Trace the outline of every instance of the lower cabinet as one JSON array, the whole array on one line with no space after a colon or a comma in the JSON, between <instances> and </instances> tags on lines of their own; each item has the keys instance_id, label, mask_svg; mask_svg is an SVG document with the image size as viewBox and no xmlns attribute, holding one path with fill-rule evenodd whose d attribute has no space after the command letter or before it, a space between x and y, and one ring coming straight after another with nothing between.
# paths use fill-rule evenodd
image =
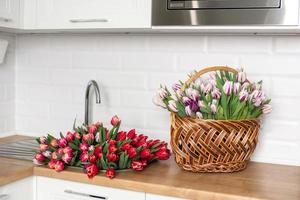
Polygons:
<instances>
[{"instance_id":1,"label":"lower cabinet","mask_svg":"<svg viewBox=\"0 0 300 200\"><path fill-rule=\"evenodd\" d=\"M36 200L71 200L69 199L76 200L90 200L94 199L103 200L145 200L145 193L111 188L80 183L49 178L43 177L37 177L37 189Z\"/></svg>"},{"instance_id":2,"label":"lower cabinet","mask_svg":"<svg viewBox=\"0 0 300 200\"><path fill-rule=\"evenodd\" d=\"M33 200L34 198L34 177L29 177L24 179L23 179L0 187L0 200Z\"/></svg>"},{"instance_id":3,"label":"lower cabinet","mask_svg":"<svg viewBox=\"0 0 300 200\"><path fill-rule=\"evenodd\" d=\"M146 193L146 200L185 200L183 199L174 197L170 197L166 196L157 195Z\"/></svg>"}]
</instances>

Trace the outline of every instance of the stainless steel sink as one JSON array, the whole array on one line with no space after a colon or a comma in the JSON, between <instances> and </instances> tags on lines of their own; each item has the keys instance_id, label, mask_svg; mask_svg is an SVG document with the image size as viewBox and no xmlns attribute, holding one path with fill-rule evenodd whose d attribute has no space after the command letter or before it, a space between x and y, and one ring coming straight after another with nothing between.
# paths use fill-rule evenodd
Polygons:
<instances>
[{"instance_id":1,"label":"stainless steel sink","mask_svg":"<svg viewBox=\"0 0 300 200\"><path fill-rule=\"evenodd\" d=\"M34 154L34 150L37 150L39 146L37 142L33 139L27 139L18 141L13 142L3 143L1 144L0 142L0 157L17 158L17 159L28 160L32 160L35 153Z\"/></svg>"}]
</instances>

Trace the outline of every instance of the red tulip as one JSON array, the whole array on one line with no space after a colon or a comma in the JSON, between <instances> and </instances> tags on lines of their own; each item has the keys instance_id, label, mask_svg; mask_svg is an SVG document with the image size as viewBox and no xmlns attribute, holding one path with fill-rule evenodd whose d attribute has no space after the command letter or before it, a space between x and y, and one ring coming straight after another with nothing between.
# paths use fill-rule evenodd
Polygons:
<instances>
[{"instance_id":1,"label":"red tulip","mask_svg":"<svg viewBox=\"0 0 300 200\"><path fill-rule=\"evenodd\" d=\"M50 143L51 146L56 148L57 146L58 148L58 143L57 139L52 139Z\"/></svg>"},{"instance_id":2,"label":"red tulip","mask_svg":"<svg viewBox=\"0 0 300 200\"><path fill-rule=\"evenodd\" d=\"M110 162L115 162L115 163L119 160L119 156L113 153L111 153L107 155L107 160Z\"/></svg>"},{"instance_id":3,"label":"red tulip","mask_svg":"<svg viewBox=\"0 0 300 200\"><path fill-rule=\"evenodd\" d=\"M132 146L128 143L126 143L122 145L120 149L123 151L128 151L131 147Z\"/></svg>"},{"instance_id":4,"label":"red tulip","mask_svg":"<svg viewBox=\"0 0 300 200\"><path fill-rule=\"evenodd\" d=\"M80 143L79 146L79 148L82 152L87 151L88 151L89 145L86 143Z\"/></svg>"},{"instance_id":5,"label":"red tulip","mask_svg":"<svg viewBox=\"0 0 300 200\"><path fill-rule=\"evenodd\" d=\"M135 129L130 130L127 134L127 137L131 139L134 139L136 137L136 133Z\"/></svg>"},{"instance_id":6,"label":"red tulip","mask_svg":"<svg viewBox=\"0 0 300 200\"><path fill-rule=\"evenodd\" d=\"M51 169L54 169L55 168L56 160L51 159L48 163L48 167Z\"/></svg>"},{"instance_id":7,"label":"red tulip","mask_svg":"<svg viewBox=\"0 0 300 200\"><path fill-rule=\"evenodd\" d=\"M107 175L105 176L111 179L115 177L115 169L111 168L108 168L106 171L105 175Z\"/></svg>"},{"instance_id":8,"label":"red tulip","mask_svg":"<svg viewBox=\"0 0 300 200\"><path fill-rule=\"evenodd\" d=\"M97 160L97 157L94 155L89 155L89 161L90 163L94 163L95 164Z\"/></svg>"},{"instance_id":9,"label":"red tulip","mask_svg":"<svg viewBox=\"0 0 300 200\"><path fill-rule=\"evenodd\" d=\"M73 133L69 132L66 134L66 139L68 142L73 141L75 137Z\"/></svg>"},{"instance_id":10,"label":"red tulip","mask_svg":"<svg viewBox=\"0 0 300 200\"><path fill-rule=\"evenodd\" d=\"M118 131L117 140L118 141L124 141L126 138L127 133L124 131L120 131L119 133Z\"/></svg>"},{"instance_id":11,"label":"red tulip","mask_svg":"<svg viewBox=\"0 0 300 200\"><path fill-rule=\"evenodd\" d=\"M64 148L65 147L67 146L67 140L64 138L60 138L62 139L59 139L58 143L60 147Z\"/></svg>"},{"instance_id":12,"label":"red tulip","mask_svg":"<svg viewBox=\"0 0 300 200\"><path fill-rule=\"evenodd\" d=\"M81 135L77 132L72 133L74 134L75 138L77 138L79 141L81 139Z\"/></svg>"},{"instance_id":13,"label":"red tulip","mask_svg":"<svg viewBox=\"0 0 300 200\"><path fill-rule=\"evenodd\" d=\"M136 149L132 147L132 149L131 147L128 151L129 158L132 158L136 156L137 154Z\"/></svg>"},{"instance_id":14,"label":"red tulip","mask_svg":"<svg viewBox=\"0 0 300 200\"><path fill-rule=\"evenodd\" d=\"M110 139L108 142L108 144L112 146L116 144L116 140Z\"/></svg>"},{"instance_id":15,"label":"red tulip","mask_svg":"<svg viewBox=\"0 0 300 200\"><path fill-rule=\"evenodd\" d=\"M92 134L95 134L98 128L96 125L92 125L88 127L88 132Z\"/></svg>"},{"instance_id":16,"label":"red tulip","mask_svg":"<svg viewBox=\"0 0 300 200\"><path fill-rule=\"evenodd\" d=\"M147 142L147 147L150 148L155 145L161 142L158 138L157 140L151 140Z\"/></svg>"},{"instance_id":17,"label":"red tulip","mask_svg":"<svg viewBox=\"0 0 300 200\"><path fill-rule=\"evenodd\" d=\"M131 168L136 171L141 171L145 168L143 168L143 163L141 161L137 160L138 161L132 161L131 164Z\"/></svg>"},{"instance_id":18,"label":"red tulip","mask_svg":"<svg viewBox=\"0 0 300 200\"><path fill-rule=\"evenodd\" d=\"M166 160L170 158L170 154L169 150L160 150L156 152L155 155L159 160Z\"/></svg>"},{"instance_id":19,"label":"red tulip","mask_svg":"<svg viewBox=\"0 0 300 200\"><path fill-rule=\"evenodd\" d=\"M79 158L81 162L87 162L89 157L88 153L89 152L85 151L80 154L80 158Z\"/></svg>"},{"instance_id":20,"label":"red tulip","mask_svg":"<svg viewBox=\"0 0 300 200\"><path fill-rule=\"evenodd\" d=\"M102 148L101 146L96 146L98 147L95 147L94 151L94 155L99 157L100 156L97 156L101 154L102 155ZM101 157L102 157L102 156L101 156Z\"/></svg>"},{"instance_id":21,"label":"red tulip","mask_svg":"<svg viewBox=\"0 0 300 200\"><path fill-rule=\"evenodd\" d=\"M140 157L143 159L147 159L151 156L151 152L150 149L143 149L140 153Z\"/></svg>"},{"instance_id":22,"label":"red tulip","mask_svg":"<svg viewBox=\"0 0 300 200\"><path fill-rule=\"evenodd\" d=\"M55 165L54 169L55 167L55 171L59 172L65 169L63 168L65 167L63 162L61 161L56 161Z\"/></svg>"},{"instance_id":23,"label":"red tulip","mask_svg":"<svg viewBox=\"0 0 300 200\"><path fill-rule=\"evenodd\" d=\"M114 145L110 145L108 148L109 153L114 153L118 150L116 146Z\"/></svg>"},{"instance_id":24,"label":"red tulip","mask_svg":"<svg viewBox=\"0 0 300 200\"><path fill-rule=\"evenodd\" d=\"M88 178L90 178L90 179L97 175L99 172L99 171L98 167L94 164L88 164L90 165L86 165L86 167L85 167Z\"/></svg>"},{"instance_id":25,"label":"red tulip","mask_svg":"<svg viewBox=\"0 0 300 200\"><path fill-rule=\"evenodd\" d=\"M111 124L112 126L116 126L119 125L120 121L121 120L117 117L119 116L114 115L116 116L113 116L111 120Z\"/></svg>"},{"instance_id":26,"label":"red tulip","mask_svg":"<svg viewBox=\"0 0 300 200\"><path fill-rule=\"evenodd\" d=\"M109 140L110 138L110 131L106 128L105 127L106 139Z\"/></svg>"},{"instance_id":27,"label":"red tulip","mask_svg":"<svg viewBox=\"0 0 300 200\"><path fill-rule=\"evenodd\" d=\"M72 153L73 151L71 147L68 146L63 149L63 153L73 154Z\"/></svg>"},{"instance_id":28,"label":"red tulip","mask_svg":"<svg viewBox=\"0 0 300 200\"><path fill-rule=\"evenodd\" d=\"M43 154L39 153L38 152L35 156L35 159L39 162L43 162L45 160L45 156Z\"/></svg>"},{"instance_id":29,"label":"red tulip","mask_svg":"<svg viewBox=\"0 0 300 200\"><path fill-rule=\"evenodd\" d=\"M48 145L46 144L40 144L39 146L41 151L46 151L48 149Z\"/></svg>"},{"instance_id":30,"label":"red tulip","mask_svg":"<svg viewBox=\"0 0 300 200\"><path fill-rule=\"evenodd\" d=\"M148 163L147 164L147 160L141 160L141 162L144 169L146 167Z\"/></svg>"},{"instance_id":31,"label":"red tulip","mask_svg":"<svg viewBox=\"0 0 300 200\"><path fill-rule=\"evenodd\" d=\"M159 145L158 149L160 150L167 151L168 150L167 145L167 143L162 143L164 144Z\"/></svg>"}]
</instances>

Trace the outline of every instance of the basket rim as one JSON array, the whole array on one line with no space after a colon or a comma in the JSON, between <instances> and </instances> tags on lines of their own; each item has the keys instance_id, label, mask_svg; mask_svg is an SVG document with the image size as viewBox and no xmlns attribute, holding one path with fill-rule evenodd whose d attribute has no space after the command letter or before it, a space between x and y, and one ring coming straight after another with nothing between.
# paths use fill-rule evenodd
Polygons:
<instances>
[{"instance_id":1,"label":"basket rim","mask_svg":"<svg viewBox=\"0 0 300 200\"><path fill-rule=\"evenodd\" d=\"M182 119L190 119L199 121L204 122L239 122L250 121L254 121L258 122L262 119L260 118L244 119L237 120L233 119L218 120L214 119L203 119L195 118L187 116L185 117L181 117L177 115L173 112L171 112L171 119L173 115L174 116Z\"/></svg>"}]
</instances>

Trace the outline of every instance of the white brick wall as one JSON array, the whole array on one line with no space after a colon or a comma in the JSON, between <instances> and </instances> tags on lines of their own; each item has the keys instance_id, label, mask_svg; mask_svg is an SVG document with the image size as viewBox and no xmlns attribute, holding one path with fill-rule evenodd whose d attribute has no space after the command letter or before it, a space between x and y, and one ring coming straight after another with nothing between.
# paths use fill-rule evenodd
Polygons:
<instances>
[{"instance_id":1,"label":"white brick wall","mask_svg":"<svg viewBox=\"0 0 300 200\"><path fill-rule=\"evenodd\" d=\"M300 56L299 45L300 37L296 36L281 37L235 36L193 36L183 35L179 36L161 35L111 35L84 34L80 35L18 35L17 40L16 114L16 132L37 135L48 133L58 134L60 130L65 131L71 128L75 115L82 123L84 107L84 94L86 82L91 79L97 80L100 86L104 104L98 105L93 104L94 109L93 116L94 120L101 119L107 122L113 114L117 114L123 119L123 128L128 129L134 126L139 131L169 141L169 113L154 106L151 101L154 91L162 82L169 85L178 79L185 79L186 73L204 66L217 65L244 66L252 80L264 79L266 91L273 99L274 112L265 119L258 147L252 160L275 163L300 165L300 110L299 103L300 91L298 87L300 83Z\"/></svg>"},{"instance_id":2,"label":"white brick wall","mask_svg":"<svg viewBox=\"0 0 300 200\"><path fill-rule=\"evenodd\" d=\"M15 94L14 80L15 64L15 36L2 33L0 33L0 39L8 40L9 44L8 50L5 58L4 63L0 64L0 134L2 135L6 135L12 133L14 130L14 110L15 104L14 106Z\"/></svg>"}]
</instances>

